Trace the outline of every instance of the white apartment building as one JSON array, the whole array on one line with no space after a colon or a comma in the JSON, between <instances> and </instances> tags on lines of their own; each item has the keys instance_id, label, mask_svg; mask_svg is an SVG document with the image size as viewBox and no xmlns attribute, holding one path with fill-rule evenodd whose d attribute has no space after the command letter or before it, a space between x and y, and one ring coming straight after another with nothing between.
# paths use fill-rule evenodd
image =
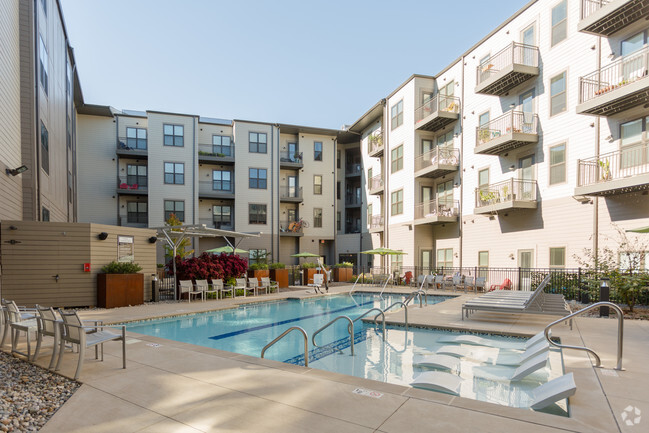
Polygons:
<instances>
[{"instance_id":1,"label":"white apartment building","mask_svg":"<svg viewBox=\"0 0 649 433\"><path fill-rule=\"evenodd\" d=\"M161 227L173 212L184 224L204 224L209 227L245 232L261 232L261 237L244 241L239 247L251 251L251 259L267 254L270 260L292 264L298 261L290 255L304 251L322 255L329 262L335 261L335 142L341 131L309 127L238 120L213 119L192 115L151 111L119 111L107 106L85 106L79 110L78 135L81 143L78 157L81 182L79 186L79 221L138 227ZM198 253L222 245L223 240L205 239L195 242L194 248ZM295 226L301 218L308 223L308 227Z\"/></svg>"},{"instance_id":2,"label":"white apartment building","mask_svg":"<svg viewBox=\"0 0 649 433\"><path fill-rule=\"evenodd\" d=\"M391 257L387 265L430 267L576 267L584 248L617 247L614 224L624 229L649 225L649 152L647 131L649 120L649 3L643 0L538 0L529 3L435 76L413 75L348 128L351 135L338 140L345 153L360 151L362 163L360 218L363 224L357 250L346 248L354 243L350 239L338 253L365 265L362 256L353 254L370 245L401 249L408 255Z\"/></svg>"}]
</instances>

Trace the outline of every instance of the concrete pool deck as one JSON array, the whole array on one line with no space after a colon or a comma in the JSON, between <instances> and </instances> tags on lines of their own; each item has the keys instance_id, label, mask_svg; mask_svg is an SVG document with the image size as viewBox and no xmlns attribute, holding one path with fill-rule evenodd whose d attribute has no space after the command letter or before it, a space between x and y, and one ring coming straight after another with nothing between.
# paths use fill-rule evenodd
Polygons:
<instances>
[{"instance_id":1,"label":"concrete pool deck","mask_svg":"<svg viewBox=\"0 0 649 433\"><path fill-rule=\"evenodd\" d=\"M611 432L646 431L649 419L649 321L625 321L624 371L615 371L617 321L613 318L580 318L575 321L573 330L563 324L556 326L553 332L564 344L591 346L602 358L603 368L596 369L583 351L563 350L566 371L574 373L578 391L570 400L571 417L567 418L491 404L453 396L272 361L128 332L127 369L121 369L121 348L118 343L106 343L104 363L95 361L88 355L80 377L83 385L43 428L41 432L193 432L226 431L249 432L411 432L441 430L448 432L558 431ZM476 313L468 320L461 321L461 303L474 295L462 295L435 305L409 307L409 323L415 325L532 336L553 320L552 316L528 315L507 315ZM86 319L99 319L112 323L229 308L242 303L314 295L303 290L262 296L202 302L165 303L106 310L88 310L81 314ZM77 356L67 353L61 373L73 377ZM47 366L50 356L51 339L47 339L36 364ZM625 423L638 415L622 417L627 407L638 408L643 415L636 426ZM359 388L383 394L377 398L353 392ZM387 313L388 321L401 322L403 312ZM349 292L349 286L331 287L331 293Z\"/></svg>"}]
</instances>

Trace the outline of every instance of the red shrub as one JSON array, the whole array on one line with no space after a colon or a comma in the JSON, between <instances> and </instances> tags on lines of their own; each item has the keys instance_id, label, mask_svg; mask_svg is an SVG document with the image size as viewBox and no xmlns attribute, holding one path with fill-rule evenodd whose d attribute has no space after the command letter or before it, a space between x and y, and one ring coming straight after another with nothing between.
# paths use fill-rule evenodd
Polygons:
<instances>
[{"instance_id":1,"label":"red shrub","mask_svg":"<svg viewBox=\"0 0 649 433\"><path fill-rule=\"evenodd\" d=\"M243 258L237 255L223 254L217 255L213 254L203 253L201 256L187 259L181 259L180 256L176 256L176 271L178 280L215 279L226 279L232 277L238 277L247 271L247 261Z\"/></svg>"}]
</instances>

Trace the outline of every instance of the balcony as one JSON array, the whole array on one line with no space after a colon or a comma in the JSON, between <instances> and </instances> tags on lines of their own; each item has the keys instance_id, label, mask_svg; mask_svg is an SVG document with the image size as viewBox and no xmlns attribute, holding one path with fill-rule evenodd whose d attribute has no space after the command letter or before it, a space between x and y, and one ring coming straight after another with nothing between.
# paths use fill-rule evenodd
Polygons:
<instances>
[{"instance_id":1,"label":"balcony","mask_svg":"<svg viewBox=\"0 0 649 433\"><path fill-rule=\"evenodd\" d=\"M299 152L300 153L291 153L284 151L280 153L280 168L291 168L298 169L303 168L303 153Z\"/></svg>"},{"instance_id":2,"label":"balcony","mask_svg":"<svg viewBox=\"0 0 649 433\"><path fill-rule=\"evenodd\" d=\"M526 180L512 179L480 188L476 188L475 193L475 214L491 214L500 211L505 211L519 209L537 209L537 184L536 180Z\"/></svg>"},{"instance_id":3,"label":"balcony","mask_svg":"<svg viewBox=\"0 0 649 433\"><path fill-rule=\"evenodd\" d=\"M199 191L198 193L199 199L225 199L232 200L235 198L234 191L234 186L233 182L230 182L229 188L223 188L223 181L199 181Z\"/></svg>"},{"instance_id":4,"label":"balcony","mask_svg":"<svg viewBox=\"0 0 649 433\"><path fill-rule=\"evenodd\" d=\"M415 111L415 129L419 130L434 131L438 130L453 122L457 121L459 117L460 99L456 97L440 95L439 94L427 101Z\"/></svg>"},{"instance_id":5,"label":"balcony","mask_svg":"<svg viewBox=\"0 0 649 433\"><path fill-rule=\"evenodd\" d=\"M199 144L198 159L199 163L203 163L224 165L225 164L230 165L234 164L235 149L233 145L228 146L207 144Z\"/></svg>"},{"instance_id":6,"label":"balcony","mask_svg":"<svg viewBox=\"0 0 649 433\"><path fill-rule=\"evenodd\" d=\"M583 160L578 160L577 185L575 189L575 195L596 196L608 196L633 192L649 190L649 144L644 143L639 145L627 146L621 150Z\"/></svg>"},{"instance_id":7,"label":"balcony","mask_svg":"<svg viewBox=\"0 0 649 433\"><path fill-rule=\"evenodd\" d=\"M362 173L361 163L347 163L346 166L345 173L346 177L356 177L361 175Z\"/></svg>"},{"instance_id":8,"label":"balcony","mask_svg":"<svg viewBox=\"0 0 649 433\"><path fill-rule=\"evenodd\" d=\"M301 224L297 221L281 220L280 223L280 236L295 237L300 237L304 236L303 228Z\"/></svg>"},{"instance_id":9,"label":"balcony","mask_svg":"<svg viewBox=\"0 0 649 433\"><path fill-rule=\"evenodd\" d=\"M433 178L438 177L457 171L459 167L459 149L443 148L437 146L430 151L416 157L415 162L415 177L429 177Z\"/></svg>"},{"instance_id":10,"label":"balcony","mask_svg":"<svg viewBox=\"0 0 649 433\"><path fill-rule=\"evenodd\" d=\"M370 217L369 226L369 232L371 233L375 233L380 232L384 230L384 216L382 215L373 215Z\"/></svg>"},{"instance_id":11,"label":"balcony","mask_svg":"<svg viewBox=\"0 0 649 433\"><path fill-rule=\"evenodd\" d=\"M121 195L148 195L148 189L146 183L142 184L135 183L135 182L130 180L126 177L118 177L117 182L117 193Z\"/></svg>"},{"instance_id":12,"label":"balcony","mask_svg":"<svg viewBox=\"0 0 649 433\"><path fill-rule=\"evenodd\" d=\"M361 233L361 228L360 224L353 223L355 224L346 224L345 227L345 234L356 234Z\"/></svg>"},{"instance_id":13,"label":"balcony","mask_svg":"<svg viewBox=\"0 0 649 433\"><path fill-rule=\"evenodd\" d=\"M368 142L368 156L373 157L379 157L383 156L384 148L382 132L380 130L372 134L367 136Z\"/></svg>"},{"instance_id":14,"label":"balcony","mask_svg":"<svg viewBox=\"0 0 649 433\"><path fill-rule=\"evenodd\" d=\"M280 194L280 202L289 202L298 203L303 201L303 192L302 187L288 186L279 186Z\"/></svg>"},{"instance_id":15,"label":"balcony","mask_svg":"<svg viewBox=\"0 0 649 433\"><path fill-rule=\"evenodd\" d=\"M633 23L649 15L649 0L582 0L581 11L581 19L578 24L578 31L601 36L608 37L623 29Z\"/></svg>"},{"instance_id":16,"label":"balcony","mask_svg":"<svg viewBox=\"0 0 649 433\"><path fill-rule=\"evenodd\" d=\"M345 198L345 206L349 208L357 207L361 207L361 203L360 192L358 195L348 194Z\"/></svg>"},{"instance_id":17,"label":"balcony","mask_svg":"<svg viewBox=\"0 0 649 433\"><path fill-rule=\"evenodd\" d=\"M641 106L649 101L649 46L640 50L621 58L610 64L584 77L580 77L579 104L576 109L578 114L588 114L602 116L610 116L634 107Z\"/></svg>"},{"instance_id":18,"label":"balcony","mask_svg":"<svg viewBox=\"0 0 649 433\"><path fill-rule=\"evenodd\" d=\"M384 185L383 178L381 174L374 176L369 180L369 194L374 195L378 195L383 194L384 190Z\"/></svg>"},{"instance_id":19,"label":"balcony","mask_svg":"<svg viewBox=\"0 0 649 433\"><path fill-rule=\"evenodd\" d=\"M512 110L482 126L476 128L476 146L473 153L480 154L486 154L497 155L501 153L533 143L538 143L538 116L535 114L521 112Z\"/></svg>"},{"instance_id":20,"label":"balcony","mask_svg":"<svg viewBox=\"0 0 649 433\"><path fill-rule=\"evenodd\" d=\"M504 49L494 55L477 67L476 73L477 75L475 92L477 93L501 96L522 83L539 75L539 58L538 47L513 42Z\"/></svg>"},{"instance_id":21,"label":"balcony","mask_svg":"<svg viewBox=\"0 0 649 433\"><path fill-rule=\"evenodd\" d=\"M134 138L120 137L117 142L116 147L116 154L121 157L136 158L140 159L148 157L147 144L147 139L145 138L138 139Z\"/></svg>"},{"instance_id":22,"label":"balcony","mask_svg":"<svg viewBox=\"0 0 649 433\"><path fill-rule=\"evenodd\" d=\"M459 211L459 200L452 200L442 199L440 200L432 200L420 203L415 205L414 220L414 225L423 224L438 224L453 223L458 221Z\"/></svg>"},{"instance_id":23,"label":"balcony","mask_svg":"<svg viewBox=\"0 0 649 433\"><path fill-rule=\"evenodd\" d=\"M231 221L216 221L209 219L200 219L199 224L207 226L209 228L232 231L234 230L234 218L231 217Z\"/></svg>"}]
</instances>

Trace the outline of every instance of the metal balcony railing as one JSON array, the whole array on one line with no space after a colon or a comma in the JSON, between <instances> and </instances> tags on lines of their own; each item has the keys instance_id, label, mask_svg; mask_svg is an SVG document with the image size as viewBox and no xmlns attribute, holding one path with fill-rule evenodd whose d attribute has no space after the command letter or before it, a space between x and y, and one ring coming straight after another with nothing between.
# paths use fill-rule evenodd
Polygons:
<instances>
[{"instance_id":1,"label":"metal balcony railing","mask_svg":"<svg viewBox=\"0 0 649 433\"><path fill-rule=\"evenodd\" d=\"M372 190L376 190L382 188L384 184L382 175L380 174L373 176L369 181L369 189Z\"/></svg>"},{"instance_id":2,"label":"metal balcony railing","mask_svg":"<svg viewBox=\"0 0 649 433\"><path fill-rule=\"evenodd\" d=\"M361 164L359 163L352 163L350 164L346 164L346 175L360 175L362 171Z\"/></svg>"},{"instance_id":3,"label":"metal balcony railing","mask_svg":"<svg viewBox=\"0 0 649 433\"><path fill-rule=\"evenodd\" d=\"M303 164L303 154L302 152L298 152L292 153L294 152L281 151L280 154L280 162L285 163Z\"/></svg>"},{"instance_id":4,"label":"metal balcony railing","mask_svg":"<svg viewBox=\"0 0 649 433\"><path fill-rule=\"evenodd\" d=\"M147 191L147 178L143 176L121 176L117 178L117 188L121 190L127 190L134 191L132 190Z\"/></svg>"},{"instance_id":5,"label":"metal balcony railing","mask_svg":"<svg viewBox=\"0 0 649 433\"><path fill-rule=\"evenodd\" d=\"M295 233L299 234L303 233L303 225L299 221L295 221L286 219L284 220L280 220L280 233Z\"/></svg>"},{"instance_id":6,"label":"metal balcony railing","mask_svg":"<svg viewBox=\"0 0 649 433\"><path fill-rule=\"evenodd\" d=\"M610 0L582 0L581 15L581 19L585 19L603 7L611 2Z\"/></svg>"},{"instance_id":7,"label":"metal balcony railing","mask_svg":"<svg viewBox=\"0 0 649 433\"><path fill-rule=\"evenodd\" d=\"M233 158L235 154L235 149L233 144L229 145L199 144L199 155L204 156L216 157L225 158Z\"/></svg>"},{"instance_id":8,"label":"metal balcony railing","mask_svg":"<svg viewBox=\"0 0 649 433\"><path fill-rule=\"evenodd\" d=\"M380 129L367 137L368 141L368 153L370 154L382 148L383 148L383 139L382 132Z\"/></svg>"},{"instance_id":9,"label":"metal balcony railing","mask_svg":"<svg viewBox=\"0 0 649 433\"><path fill-rule=\"evenodd\" d=\"M459 113L460 105L460 100L458 97L442 95L438 94L431 99L427 100L424 104L416 109L415 114L415 124L421 121L432 114L442 111L452 113Z\"/></svg>"},{"instance_id":10,"label":"metal balcony railing","mask_svg":"<svg viewBox=\"0 0 649 433\"><path fill-rule=\"evenodd\" d=\"M280 199L292 198L295 199L303 199L303 191L302 187L288 186L280 186Z\"/></svg>"},{"instance_id":11,"label":"metal balcony railing","mask_svg":"<svg viewBox=\"0 0 649 433\"><path fill-rule=\"evenodd\" d=\"M488 142L506 134L515 133L538 134L538 115L530 113L511 110L501 116L483 125L476 128L476 140L479 145L488 143Z\"/></svg>"},{"instance_id":12,"label":"metal balcony railing","mask_svg":"<svg viewBox=\"0 0 649 433\"><path fill-rule=\"evenodd\" d=\"M230 215L230 221L216 221L213 219L202 219L204 218L199 219L199 223L205 225L210 228L213 228L223 230L230 230L230 231L234 230L234 216Z\"/></svg>"},{"instance_id":13,"label":"metal balcony railing","mask_svg":"<svg viewBox=\"0 0 649 433\"><path fill-rule=\"evenodd\" d=\"M538 47L514 42L492 56L481 64L477 66L476 73L477 77L475 82L479 85L506 68L514 64L518 64L533 67L538 67L539 62Z\"/></svg>"},{"instance_id":14,"label":"metal balcony railing","mask_svg":"<svg viewBox=\"0 0 649 433\"><path fill-rule=\"evenodd\" d=\"M347 224L345 227L345 233L347 234L351 234L360 233L361 231L361 229L360 224Z\"/></svg>"},{"instance_id":15,"label":"metal balcony railing","mask_svg":"<svg viewBox=\"0 0 649 433\"><path fill-rule=\"evenodd\" d=\"M222 194L226 195L230 195L234 193L234 181L199 181L199 194L217 195Z\"/></svg>"},{"instance_id":16,"label":"metal balcony railing","mask_svg":"<svg viewBox=\"0 0 649 433\"><path fill-rule=\"evenodd\" d=\"M415 207L415 219L439 217L457 217L459 214L459 200L440 199L436 199L416 204Z\"/></svg>"},{"instance_id":17,"label":"metal balcony railing","mask_svg":"<svg viewBox=\"0 0 649 433\"><path fill-rule=\"evenodd\" d=\"M520 201L537 202L537 184L536 180L529 180L511 179L509 180L493 184L480 188L476 188L475 193L475 208L514 201Z\"/></svg>"},{"instance_id":18,"label":"metal balcony railing","mask_svg":"<svg viewBox=\"0 0 649 433\"><path fill-rule=\"evenodd\" d=\"M579 101L582 103L612 91L626 86L636 81L647 77L649 69L649 47L644 48L626 56L622 57L610 64L605 66L590 74L580 78L580 90Z\"/></svg>"},{"instance_id":19,"label":"metal balcony railing","mask_svg":"<svg viewBox=\"0 0 649 433\"><path fill-rule=\"evenodd\" d=\"M384 227L384 215L371 215L369 223L369 228L372 229L378 229L382 227Z\"/></svg>"},{"instance_id":20,"label":"metal balcony railing","mask_svg":"<svg viewBox=\"0 0 649 433\"><path fill-rule=\"evenodd\" d=\"M643 143L637 145L627 146L621 150L578 161L577 186L585 186L645 174L649 174L649 143Z\"/></svg>"},{"instance_id":21,"label":"metal balcony railing","mask_svg":"<svg viewBox=\"0 0 649 433\"><path fill-rule=\"evenodd\" d=\"M416 157L415 162L415 172L435 164L446 165L459 165L459 149L435 146L437 147L423 154Z\"/></svg>"}]
</instances>

